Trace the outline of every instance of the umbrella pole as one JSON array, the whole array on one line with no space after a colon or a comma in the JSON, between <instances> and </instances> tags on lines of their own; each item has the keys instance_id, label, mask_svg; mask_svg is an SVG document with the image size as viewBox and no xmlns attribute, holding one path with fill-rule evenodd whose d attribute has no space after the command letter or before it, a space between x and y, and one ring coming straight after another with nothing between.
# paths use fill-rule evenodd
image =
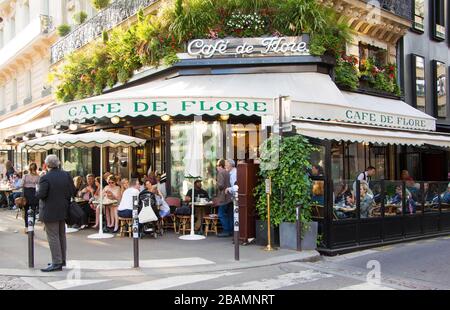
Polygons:
<instances>
[{"instance_id":1,"label":"umbrella pole","mask_svg":"<svg viewBox=\"0 0 450 310\"><path fill-rule=\"evenodd\" d=\"M102 235L103 233L103 214L102 210L103 206L103 146L101 146L100 149L100 200L99 209L100 207L99 214L99 235Z\"/></svg>"},{"instance_id":2,"label":"umbrella pole","mask_svg":"<svg viewBox=\"0 0 450 310\"><path fill-rule=\"evenodd\" d=\"M192 205L191 224L190 236L195 234L194 229L195 231L195 226L194 220L195 214L194 210L195 204L195 192L194 194L195 188L195 181L194 179L192 190L192 197L191 201Z\"/></svg>"}]
</instances>

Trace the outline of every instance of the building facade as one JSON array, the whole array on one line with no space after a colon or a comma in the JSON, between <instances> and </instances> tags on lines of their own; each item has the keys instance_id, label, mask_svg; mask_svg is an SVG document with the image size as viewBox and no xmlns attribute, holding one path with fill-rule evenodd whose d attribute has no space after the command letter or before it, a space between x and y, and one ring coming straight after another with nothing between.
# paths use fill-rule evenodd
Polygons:
<instances>
[{"instance_id":1,"label":"building facade","mask_svg":"<svg viewBox=\"0 0 450 310\"><path fill-rule=\"evenodd\" d=\"M73 16L81 11L85 11L89 18L95 13L88 0L64 0L60 1L40 0L2 0L0 4L0 135L5 151L1 154L4 160L8 159L13 161L16 166L20 171L23 157L17 147L20 142L39 135L49 133L52 129L49 114L49 108L54 104L54 100L50 83L48 81L48 75L50 71L50 48L59 38L56 30L59 25L66 24L76 27ZM42 160L38 154L38 158L32 158L40 164Z\"/></svg>"}]
</instances>

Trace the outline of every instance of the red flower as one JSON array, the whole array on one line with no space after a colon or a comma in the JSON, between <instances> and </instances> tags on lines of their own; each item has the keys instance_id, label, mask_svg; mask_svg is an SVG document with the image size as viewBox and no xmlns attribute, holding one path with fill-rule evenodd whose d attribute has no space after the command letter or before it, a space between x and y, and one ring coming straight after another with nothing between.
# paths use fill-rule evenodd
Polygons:
<instances>
[{"instance_id":1,"label":"red flower","mask_svg":"<svg viewBox=\"0 0 450 310\"><path fill-rule=\"evenodd\" d=\"M395 77L395 76L392 72L389 76L391 80L392 78L392 81Z\"/></svg>"}]
</instances>

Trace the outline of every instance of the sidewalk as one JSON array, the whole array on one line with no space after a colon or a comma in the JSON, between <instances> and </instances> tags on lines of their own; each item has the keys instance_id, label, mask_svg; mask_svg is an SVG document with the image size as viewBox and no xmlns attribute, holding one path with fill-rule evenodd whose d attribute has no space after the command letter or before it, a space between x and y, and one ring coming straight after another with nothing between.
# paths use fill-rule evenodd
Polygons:
<instances>
[{"instance_id":1,"label":"sidewalk","mask_svg":"<svg viewBox=\"0 0 450 310\"><path fill-rule=\"evenodd\" d=\"M186 241L178 239L179 236L170 231L166 232L164 236L154 239L148 236L139 240L140 260L140 269L133 269L133 239L126 237L115 237L111 239L91 240L86 237L95 232L92 228L67 235L68 249L68 266L63 273L56 273L44 274L38 270L46 265L50 260L50 253L42 225L38 224L35 229L35 269L28 269L28 237L23 232L23 221L15 218L15 212L1 209L0 214L0 275L9 276L34 276L45 277L60 276L71 271L75 268L80 270L83 277L92 278L108 276L113 277L187 273L196 272L202 272L225 271L273 265L295 261L314 261L320 259L320 254L315 251L306 251L300 252L288 250L279 250L271 252L264 251L261 246L255 245L240 246L240 261L234 261L234 246L231 238L218 238L214 235L209 235L205 240L197 241Z\"/></svg>"}]
</instances>

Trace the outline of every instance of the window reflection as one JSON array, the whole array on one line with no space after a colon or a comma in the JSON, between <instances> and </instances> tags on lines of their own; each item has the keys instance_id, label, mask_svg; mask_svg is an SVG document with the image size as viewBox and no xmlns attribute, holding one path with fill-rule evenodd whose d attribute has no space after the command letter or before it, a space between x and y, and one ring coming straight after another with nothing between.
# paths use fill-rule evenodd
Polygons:
<instances>
[{"instance_id":1,"label":"window reflection","mask_svg":"<svg viewBox=\"0 0 450 310\"><path fill-rule=\"evenodd\" d=\"M437 111L437 117L446 118L447 116L447 106L446 101L447 103L446 86L446 68L444 63L435 60L435 79L436 83L435 102L436 107Z\"/></svg>"},{"instance_id":2,"label":"window reflection","mask_svg":"<svg viewBox=\"0 0 450 310\"><path fill-rule=\"evenodd\" d=\"M413 64L416 66L412 69L415 71L415 100L416 108L424 112L426 111L426 93L425 70L425 61L423 57L419 56L413 55Z\"/></svg>"}]
</instances>

